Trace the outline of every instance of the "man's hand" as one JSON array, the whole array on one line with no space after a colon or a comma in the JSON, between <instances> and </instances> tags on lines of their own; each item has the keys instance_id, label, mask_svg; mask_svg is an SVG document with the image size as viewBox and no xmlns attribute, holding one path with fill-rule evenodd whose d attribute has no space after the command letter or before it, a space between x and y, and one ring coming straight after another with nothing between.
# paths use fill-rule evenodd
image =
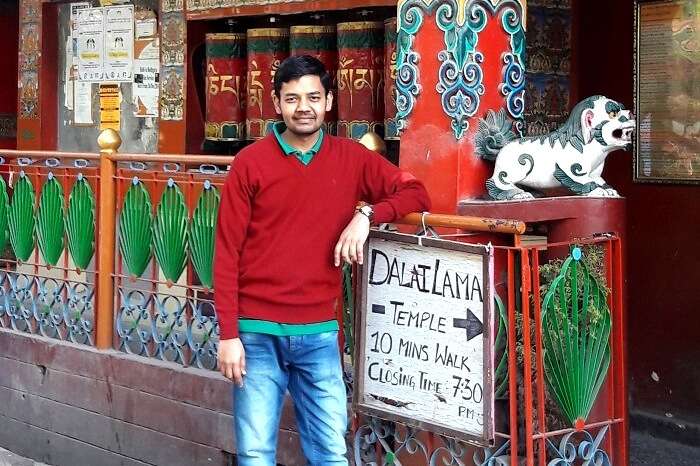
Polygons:
<instances>
[{"instance_id":1,"label":"man's hand","mask_svg":"<svg viewBox=\"0 0 700 466\"><path fill-rule=\"evenodd\" d=\"M358 212L344 230L341 235L334 251L334 263L336 267L340 266L341 259L350 264L356 262L363 265L363 252L364 244L369 234L370 224L369 218L365 215Z\"/></svg>"},{"instance_id":2,"label":"man's hand","mask_svg":"<svg viewBox=\"0 0 700 466\"><path fill-rule=\"evenodd\" d=\"M245 351L240 338L220 340L218 350L218 359L221 373L228 379L232 381L241 387L243 386L243 378L246 374L245 363Z\"/></svg>"}]
</instances>

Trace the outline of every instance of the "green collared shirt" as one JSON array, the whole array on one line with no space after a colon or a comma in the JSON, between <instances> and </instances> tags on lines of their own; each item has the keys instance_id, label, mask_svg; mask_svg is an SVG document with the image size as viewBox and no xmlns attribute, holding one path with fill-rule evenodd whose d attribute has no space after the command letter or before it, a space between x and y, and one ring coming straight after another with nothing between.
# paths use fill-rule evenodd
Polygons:
<instances>
[{"instance_id":1,"label":"green collared shirt","mask_svg":"<svg viewBox=\"0 0 700 466\"><path fill-rule=\"evenodd\" d=\"M320 130L318 138L314 145L308 151L303 152L293 147L286 142L282 136L282 134L286 129L285 123L281 121L273 124L273 131L277 141L283 151L287 155L294 155L302 164L307 165L310 163L313 158L319 151L323 141L324 135L323 129Z\"/></svg>"}]
</instances>

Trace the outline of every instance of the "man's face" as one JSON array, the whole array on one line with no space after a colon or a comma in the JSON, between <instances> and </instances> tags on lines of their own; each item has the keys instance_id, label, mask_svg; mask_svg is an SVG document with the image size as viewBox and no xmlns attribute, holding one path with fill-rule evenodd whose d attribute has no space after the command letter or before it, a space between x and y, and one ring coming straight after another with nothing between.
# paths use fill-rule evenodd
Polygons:
<instances>
[{"instance_id":1,"label":"man's face","mask_svg":"<svg viewBox=\"0 0 700 466\"><path fill-rule=\"evenodd\" d=\"M276 111L281 115L288 130L297 135L308 135L317 132L324 121L325 113L331 109L332 103L332 94L326 94L319 77L314 75L308 75L282 84L279 97L272 95Z\"/></svg>"}]
</instances>

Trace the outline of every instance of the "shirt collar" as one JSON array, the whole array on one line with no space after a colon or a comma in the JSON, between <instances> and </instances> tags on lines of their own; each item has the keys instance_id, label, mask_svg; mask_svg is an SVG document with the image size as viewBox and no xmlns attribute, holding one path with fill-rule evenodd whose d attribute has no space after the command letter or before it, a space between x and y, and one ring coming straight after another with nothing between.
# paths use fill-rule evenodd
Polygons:
<instances>
[{"instance_id":1,"label":"shirt collar","mask_svg":"<svg viewBox=\"0 0 700 466\"><path fill-rule=\"evenodd\" d=\"M273 132L278 143L285 154L286 155L301 155L310 154L314 155L319 152L324 136L324 132L322 128L320 129L318 138L314 145L304 154L300 150L293 147L284 140L282 134L286 129L286 125L282 120L273 124Z\"/></svg>"}]
</instances>

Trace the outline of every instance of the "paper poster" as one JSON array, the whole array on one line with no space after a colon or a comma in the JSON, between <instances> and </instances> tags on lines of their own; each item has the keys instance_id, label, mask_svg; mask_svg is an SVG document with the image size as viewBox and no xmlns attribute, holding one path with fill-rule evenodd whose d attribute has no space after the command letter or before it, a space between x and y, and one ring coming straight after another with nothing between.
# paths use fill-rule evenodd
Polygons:
<instances>
[{"instance_id":1,"label":"paper poster","mask_svg":"<svg viewBox=\"0 0 700 466\"><path fill-rule=\"evenodd\" d=\"M94 124L92 113L92 83L81 81L74 81L73 108L73 125L90 125Z\"/></svg>"},{"instance_id":2,"label":"paper poster","mask_svg":"<svg viewBox=\"0 0 700 466\"><path fill-rule=\"evenodd\" d=\"M72 37L77 38L77 24L78 26L77 20L78 12L81 10L90 8L91 4L88 2L81 2L77 3L70 3L70 32Z\"/></svg>"},{"instance_id":3,"label":"paper poster","mask_svg":"<svg viewBox=\"0 0 700 466\"><path fill-rule=\"evenodd\" d=\"M135 43L134 79L132 89L132 93L133 103L135 107L134 112L134 116L139 117L154 117L158 116L159 83L159 50L158 39L137 39Z\"/></svg>"},{"instance_id":4,"label":"paper poster","mask_svg":"<svg viewBox=\"0 0 700 466\"><path fill-rule=\"evenodd\" d=\"M100 131L110 128L116 131L120 131L120 106L121 102L120 85L116 83L106 83L100 85L99 95L100 99Z\"/></svg>"},{"instance_id":5,"label":"paper poster","mask_svg":"<svg viewBox=\"0 0 700 466\"><path fill-rule=\"evenodd\" d=\"M87 82L95 82L103 80L104 66L103 62L104 36L104 14L102 8L91 8L87 9L82 9L77 11L77 30L78 38L77 42L78 68L79 80Z\"/></svg>"},{"instance_id":6,"label":"paper poster","mask_svg":"<svg viewBox=\"0 0 700 466\"><path fill-rule=\"evenodd\" d=\"M64 83L64 106L69 110L73 110L73 102L74 80L72 71L73 67L73 49L72 51L73 39L69 35L66 40L65 49L64 76L63 75Z\"/></svg>"},{"instance_id":7,"label":"paper poster","mask_svg":"<svg viewBox=\"0 0 700 466\"><path fill-rule=\"evenodd\" d=\"M154 18L148 18L146 19L137 20L135 24L135 35L137 39L142 38L146 38L155 36L157 31L157 20Z\"/></svg>"},{"instance_id":8,"label":"paper poster","mask_svg":"<svg viewBox=\"0 0 700 466\"><path fill-rule=\"evenodd\" d=\"M132 4L127 6L117 6L104 8L105 14L105 50L104 79L111 81L122 81L131 82L133 75L133 47L134 25L134 8Z\"/></svg>"}]
</instances>

